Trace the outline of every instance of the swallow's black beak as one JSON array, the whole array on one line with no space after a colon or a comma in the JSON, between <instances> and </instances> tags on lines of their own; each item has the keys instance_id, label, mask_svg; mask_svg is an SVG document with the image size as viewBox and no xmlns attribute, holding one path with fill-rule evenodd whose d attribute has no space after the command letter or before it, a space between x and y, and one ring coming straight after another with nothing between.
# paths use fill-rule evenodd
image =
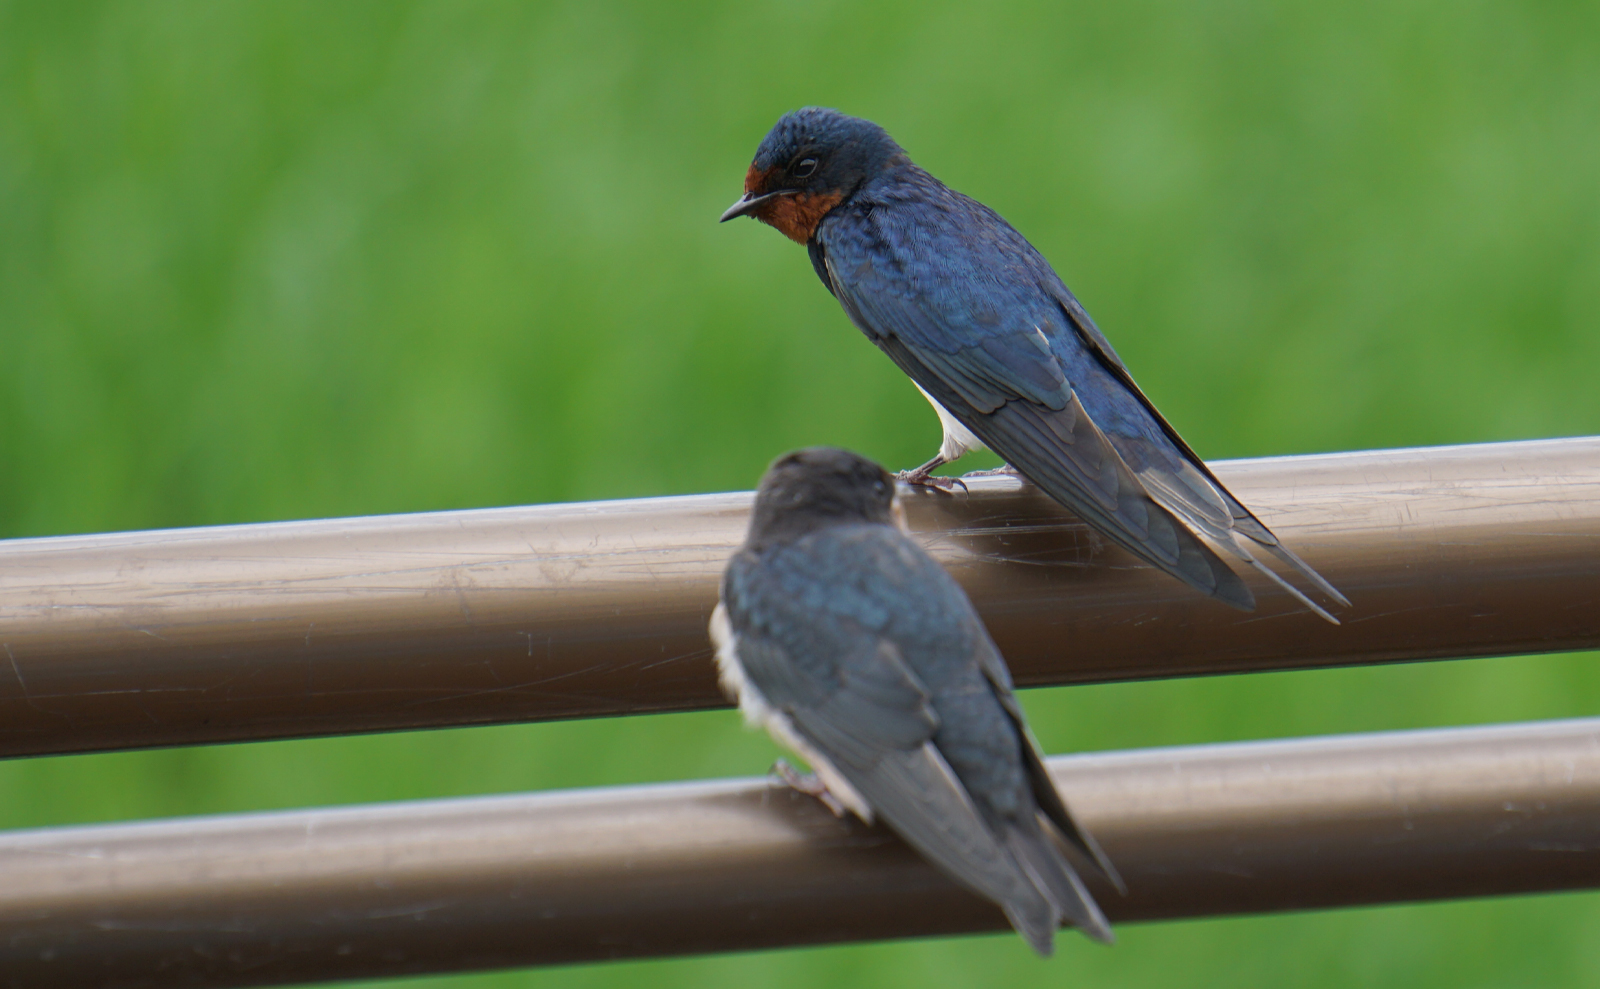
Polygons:
<instances>
[{"instance_id":1,"label":"swallow's black beak","mask_svg":"<svg viewBox=\"0 0 1600 989\"><path fill-rule=\"evenodd\" d=\"M724 222L740 216L748 215L765 203L785 193L785 191L778 191L756 196L747 193L726 210L721 216L719 222Z\"/></svg>"}]
</instances>

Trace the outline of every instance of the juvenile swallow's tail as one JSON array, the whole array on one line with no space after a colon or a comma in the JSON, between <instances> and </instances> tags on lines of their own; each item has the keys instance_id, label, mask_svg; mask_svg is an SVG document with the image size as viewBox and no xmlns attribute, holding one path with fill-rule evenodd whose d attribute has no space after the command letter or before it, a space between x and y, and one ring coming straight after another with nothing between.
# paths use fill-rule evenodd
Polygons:
<instances>
[{"instance_id":1,"label":"juvenile swallow's tail","mask_svg":"<svg viewBox=\"0 0 1600 989\"><path fill-rule=\"evenodd\" d=\"M1023 725L1020 716L1014 714L1015 722L1025 741L1023 746L1024 768L1029 778L1034 797L1040 811L1072 848L1084 857L1104 879L1123 895L1127 895L1127 888L1118 871L1089 831L1082 826L1069 811L1054 782L1031 735Z\"/></svg>"},{"instance_id":2,"label":"juvenile swallow's tail","mask_svg":"<svg viewBox=\"0 0 1600 989\"><path fill-rule=\"evenodd\" d=\"M1063 917L1090 938L1106 945L1115 944L1115 937L1106 918L1076 872L1052 843L1036 820L1006 826L1002 842L1034 887L1050 905L1048 913L1025 914L1026 903L1002 903L1013 925L1039 954L1047 956L1053 952L1053 933Z\"/></svg>"},{"instance_id":3,"label":"juvenile swallow's tail","mask_svg":"<svg viewBox=\"0 0 1600 989\"><path fill-rule=\"evenodd\" d=\"M1021 825L1005 824L998 831L985 820L932 742L917 748L887 752L868 766L840 762L838 767L884 821L922 855L948 875L1000 905L1015 928L1041 956L1053 953L1053 935L1064 916L1097 941L1112 942L1109 924L1060 851L1049 840L1036 820Z\"/></svg>"}]
</instances>

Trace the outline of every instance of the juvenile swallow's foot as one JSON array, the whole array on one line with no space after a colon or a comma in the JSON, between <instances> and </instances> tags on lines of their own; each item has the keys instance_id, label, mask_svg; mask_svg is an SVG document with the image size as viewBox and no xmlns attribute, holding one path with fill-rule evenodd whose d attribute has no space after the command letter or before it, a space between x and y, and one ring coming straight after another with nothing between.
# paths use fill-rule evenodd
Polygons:
<instances>
[{"instance_id":1,"label":"juvenile swallow's foot","mask_svg":"<svg viewBox=\"0 0 1600 989\"><path fill-rule=\"evenodd\" d=\"M988 477L993 476L1022 477L1021 473L1015 468L1008 464L1003 464L998 468L968 472L962 477Z\"/></svg>"},{"instance_id":2,"label":"juvenile swallow's foot","mask_svg":"<svg viewBox=\"0 0 1600 989\"><path fill-rule=\"evenodd\" d=\"M771 772L792 789L817 799L832 812L836 818L843 818L848 810L828 789L825 784L816 773L804 774L800 773L785 760L780 758L773 764Z\"/></svg>"},{"instance_id":3,"label":"juvenile swallow's foot","mask_svg":"<svg viewBox=\"0 0 1600 989\"><path fill-rule=\"evenodd\" d=\"M933 476L930 472L948 462L943 456L937 456L930 461L911 471L902 471L895 474L896 479L910 485L933 488L944 491L952 491L958 484L964 492L968 488L961 479L943 476Z\"/></svg>"}]
</instances>

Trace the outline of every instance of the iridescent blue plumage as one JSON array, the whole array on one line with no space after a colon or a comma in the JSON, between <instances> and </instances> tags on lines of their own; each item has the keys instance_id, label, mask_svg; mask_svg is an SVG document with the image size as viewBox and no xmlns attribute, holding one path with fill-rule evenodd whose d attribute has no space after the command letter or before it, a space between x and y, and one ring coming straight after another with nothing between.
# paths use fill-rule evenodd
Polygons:
<instances>
[{"instance_id":1,"label":"iridescent blue plumage","mask_svg":"<svg viewBox=\"0 0 1600 989\"><path fill-rule=\"evenodd\" d=\"M1253 557L1250 545L1266 550L1301 573L1316 589L1344 606L1349 602L1293 553L1224 488L1140 391L1118 355L1045 259L995 211L947 187L915 164L879 126L830 110L810 107L784 116L763 142L746 180L746 196L723 216L754 215L807 245L816 272L853 321L945 411L1019 472L1120 545L1209 595L1248 611L1254 596L1213 547L1262 572L1330 622L1332 616ZM951 456L941 456L914 473L914 481Z\"/></svg>"},{"instance_id":2,"label":"iridescent blue plumage","mask_svg":"<svg viewBox=\"0 0 1600 989\"><path fill-rule=\"evenodd\" d=\"M895 483L879 466L846 451L821 448L801 451L776 460L759 487L747 541L728 563L711 629L723 682L749 718L807 759L835 798L868 820L879 817L940 869L1001 905L1019 932L1042 954L1050 953L1054 931L1065 918L1098 940L1111 941L1109 925L1050 832L1058 833L1113 884L1121 883L1108 861L1066 809L1030 735L1003 660L959 585L891 521Z\"/></svg>"}]
</instances>

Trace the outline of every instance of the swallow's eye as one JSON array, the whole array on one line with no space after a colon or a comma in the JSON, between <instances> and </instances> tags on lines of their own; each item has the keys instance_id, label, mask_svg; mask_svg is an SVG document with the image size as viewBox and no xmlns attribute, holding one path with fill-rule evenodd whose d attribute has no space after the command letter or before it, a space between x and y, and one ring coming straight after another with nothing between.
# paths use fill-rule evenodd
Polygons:
<instances>
[{"instance_id":1,"label":"swallow's eye","mask_svg":"<svg viewBox=\"0 0 1600 989\"><path fill-rule=\"evenodd\" d=\"M793 177L802 179L811 176L816 169L818 162L814 157L805 157L794 162L790 168L790 172Z\"/></svg>"}]
</instances>

